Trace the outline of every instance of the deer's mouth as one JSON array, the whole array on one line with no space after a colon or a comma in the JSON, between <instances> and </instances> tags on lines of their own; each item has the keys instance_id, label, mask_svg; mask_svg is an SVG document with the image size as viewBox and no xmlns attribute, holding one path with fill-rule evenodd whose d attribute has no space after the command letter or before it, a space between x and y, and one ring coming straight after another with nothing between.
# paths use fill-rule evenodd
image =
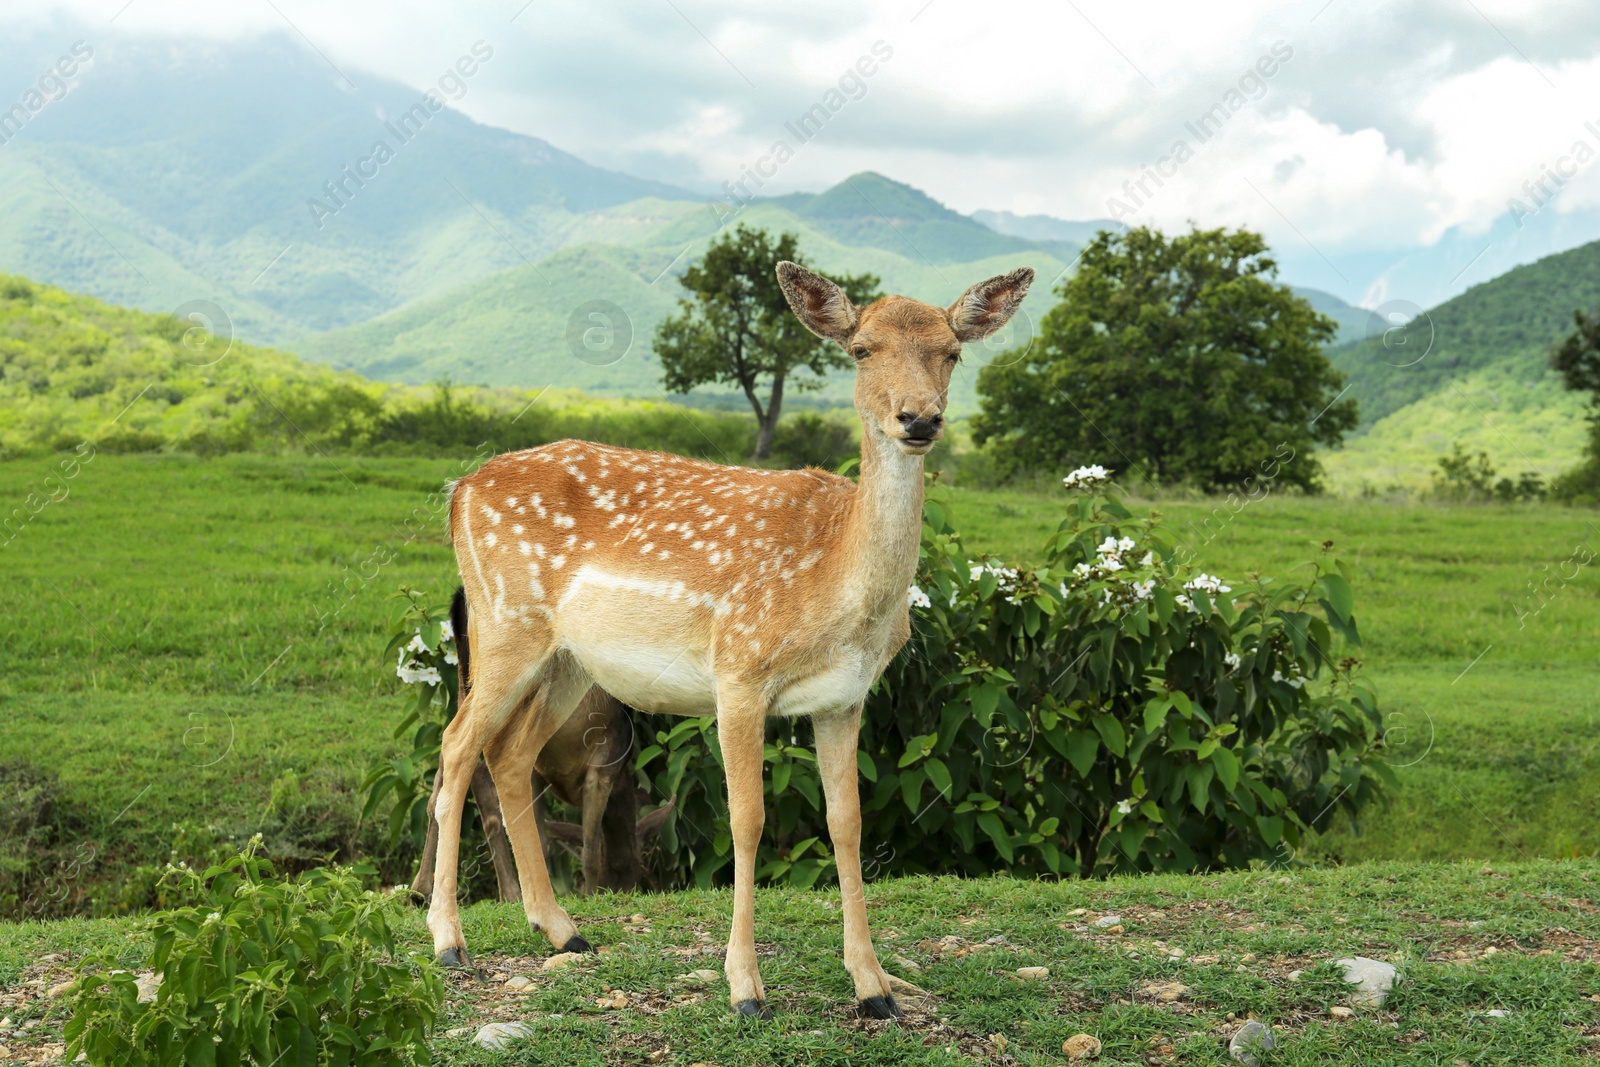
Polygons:
<instances>
[{"instance_id":1,"label":"deer's mouth","mask_svg":"<svg viewBox=\"0 0 1600 1067\"><path fill-rule=\"evenodd\" d=\"M905 452L915 455L922 455L927 453L934 445L936 438L931 436L918 436L906 435L895 438L896 442Z\"/></svg>"}]
</instances>

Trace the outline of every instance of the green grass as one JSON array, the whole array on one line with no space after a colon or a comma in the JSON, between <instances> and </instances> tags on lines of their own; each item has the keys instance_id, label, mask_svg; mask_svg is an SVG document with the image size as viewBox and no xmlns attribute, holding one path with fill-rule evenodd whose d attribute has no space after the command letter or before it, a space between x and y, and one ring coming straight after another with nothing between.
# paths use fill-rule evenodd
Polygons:
<instances>
[{"instance_id":1,"label":"green grass","mask_svg":"<svg viewBox=\"0 0 1600 1067\"><path fill-rule=\"evenodd\" d=\"M449 1064L847 1064L1062 1063L1061 1043L1081 1032L1104 1042L1100 1064L1225 1065L1227 1036L1251 1013L1276 1028L1280 1045L1271 1067L1318 1064L1556 1067L1593 1062L1600 1031L1600 867L1588 860L1497 865L1373 864L1314 871L1118 878L1096 884L917 878L875 883L867 890L878 946L888 968L931 994L898 1026L855 1019L850 982L840 962L841 931L835 892L764 889L758 893L756 935L774 1022L761 1024L733 1016L721 978L702 987L683 977L697 968L719 971L731 892L691 891L664 896L619 895L567 901L576 919L603 954L549 975L538 969L550 946L528 928L517 905L479 904L464 911L465 936L490 975L528 974L535 982L524 994L456 975L448 1011L435 1047ZM23 995L13 1022L41 1019L39 1042L57 1040L66 1002L39 998L84 951L108 947L137 967L145 950L123 922L77 921L0 927L0 984ZM1348 997L1331 960L1360 954L1394 963L1401 976L1386 1004L1339 1019L1328 1011ZM536 1035L497 1054L471 1046L469 1036L490 1019L529 1019ZM420 913L411 912L402 929L406 941L425 949ZM1110 913L1122 918L1122 933L1078 929ZM1175 981L1187 987L1174 1002L1160 1003L1150 988ZM1014 976L1020 966L1050 967L1048 979L1023 982ZM595 1001L623 991L628 1007L603 1010ZM66 960L37 964L45 951L66 953Z\"/></svg>"},{"instance_id":2,"label":"green grass","mask_svg":"<svg viewBox=\"0 0 1600 1067\"><path fill-rule=\"evenodd\" d=\"M390 596L404 583L444 596L454 579L432 493L460 467L450 460L232 456L220 458L101 455L69 482L70 496L43 509L0 552L0 569L22 624L0 646L0 766L23 763L56 773L64 821L93 841L98 857L82 881L80 906L112 907L104 891L134 864L164 861L178 824L210 825L217 836L239 840L261 829L278 848L349 853L373 847L372 829L355 826L356 786L367 763L390 748L400 688L379 658L399 605ZM1594 854L1600 811L1600 691L1593 651L1600 643L1600 584L1589 566L1519 628L1518 609L1538 606L1527 586L1581 545L1600 546L1594 513L1550 508L1447 507L1277 497L1252 504L1230 517L1213 502L1165 501L1154 504L1207 568L1237 582L1254 571L1285 575L1329 539L1354 568L1366 668L1391 716L1391 748L1404 788L1359 827L1341 826L1317 843L1312 854L1335 859L1514 859ZM959 490L956 514L970 547L1026 559L1058 521L1060 494ZM43 460L0 463L0 501L21 502L50 469Z\"/></svg>"},{"instance_id":3,"label":"green grass","mask_svg":"<svg viewBox=\"0 0 1600 1067\"><path fill-rule=\"evenodd\" d=\"M538 1015L537 1042L496 1056L441 1038L447 1063L641 1063L667 1045L666 1064L1060 1062L1061 1041L1082 1030L1106 1041L1105 1063L1135 1063L1170 1043L1169 1063L1225 1064L1226 1013L1256 1012L1288 1040L1272 1063L1569 1064L1594 1055L1600 985L1594 826L1600 824L1600 699L1592 650L1600 643L1600 595L1590 566L1518 627L1528 583L1596 537L1594 513L1542 508L1461 508L1285 498L1253 503L1224 522L1214 501L1154 503L1208 569L1238 583L1255 571L1283 575L1330 540L1353 566L1367 672L1383 693L1402 790L1359 829L1342 825L1315 844L1311 857L1351 863L1314 870L1051 885L997 881L909 880L877 884L869 895L886 960L900 954L924 969L899 972L936 995L931 1009L890 1031L852 1018L832 894L761 890L757 939L776 950L762 965L780 1020L766 1029L729 1018L722 985L699 991L674 977L719 961L670 955L671 949L720 945L726 930L727 892L572 900L578 922L611 952L569 973L542 977L520 1002L487 985L460 983L447 1027L478 1025L500 1012ZM355 824L355 787L368 760L387 749L401 694L379 656L398 606L389 596L403 582L444 594L454 567L428 496L459 468L446 460L100 455L0 551L0 573L19 621L0 649L0 764L54 771L77 865L64 874L74 907L110 910L134 865L161 863L180 823L235 840L261 829L276 849L360 853L375 839ZM43 1042L63 1018L28 992L96 945L137 951L125 919L0 925L0 984L25 997L14 1018L44 1017ZM958 490L956 517L972 547L1026 560L1058 520L1058 494ZM1389 1009L1336 1021L1325 1010L1340 994L1321 962L1352 952L1397 962L1406 976ZM468 941L502 973L534 972L547 947L512 908L488 903L467 910ZM1087 939L1061 924L1077 906L1131 915L1126 934ZM0 500L22 501L50 469L42 460L0 463ZM960 958L918 943L947 936L1007 944ZM1137 991L1148 982L1181 979L1192 991L1166 1007ZM593 1007L606 984L629 993L636 1006L617 1012ZM1009 973L1032 963L1053 968L1047 983L1020 983ZM1156 949L1154 939L1209 960L1179 963ZM630 931L616 921L638 911L652 917L651 931ZM407 935L421 943L420 915L410 916ZM47 950L71 959L32 967Z\"/></svg>"}]
</instances>

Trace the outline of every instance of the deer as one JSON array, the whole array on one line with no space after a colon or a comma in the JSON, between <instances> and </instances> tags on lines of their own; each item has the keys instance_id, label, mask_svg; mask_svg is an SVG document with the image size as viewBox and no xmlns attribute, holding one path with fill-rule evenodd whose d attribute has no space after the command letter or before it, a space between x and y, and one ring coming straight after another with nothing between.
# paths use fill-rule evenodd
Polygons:
<instances>
[{"instance_id":1,"label":"deer","mask_svg":"<svg viewBox=\"0 0 1600 1067\"><path fill-rule=\"evenodd\" d=\"M542 749L532 771L534 814L542 842L553 838L578 854L582 876L580 892L629 891L637 887L642 873L641 855L645 842L658 832L674 808L672 800L637 818L640 795L632 782L630 758L635 752L633 722L626 706L596 686L589 689L570 718ZM497 790L484 763L475 766L470 788L479 807L502 901L520 901L521 895ZM419 866L410 891L424 899L433 885L438 834L436 808L440 779L437 775L428 806L428 824ZM458 660L458 675L463 696L471 688L468 610L464 589L458 587L451 601L450 615ZM581 825L546 820L541 800L548 791L583 813Z\"/></svg>"},{"instance_id":2,"label":"deer","mask_svg":"<svg viewBox=\"0 0 1600 1067\"><path fill-rule=\"evenodd\" d=\"M781 471L722 465L666 454L570 440L497 456L451 486L448 529L468 599L474 685L441 739L438 858L427 923L439 963L470 968L456 901L459 830L465 793L480 753L501 793L528 922L562 952L593 951L552 891L536 822L528 817L532 765L594 685L644 712L715 717L724 766L734 862L732 915L724 963L730 1006L741 1015L771 1019L754 944L754 865L764 820L763 743L767 718L810 716L841 897L844 963L862 1016L890 1020L902 1017L869 931L860 860L861 817L857 757L863 701L910 635L909 596L919 559L925 457L943 434L950 378L965 345L1002 328L1027 294L1035 272L1022 267L971 286L947 309L892 295L858 309L835 283L791 261L775 268L788 306L806 328L851 356L862 441L858 481L814 469Z\"/></svg>"}]
</instances>

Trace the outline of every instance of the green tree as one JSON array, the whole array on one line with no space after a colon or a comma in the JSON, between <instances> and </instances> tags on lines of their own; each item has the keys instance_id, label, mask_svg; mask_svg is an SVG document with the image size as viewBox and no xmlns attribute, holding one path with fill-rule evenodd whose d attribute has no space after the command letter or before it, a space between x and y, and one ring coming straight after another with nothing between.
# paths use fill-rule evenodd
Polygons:
<instances>
[{"instance_id":1,"label":"green tree","mask_svg":"<svg viewBox=\"0 0 1600 1067\"><path fill-rule=\"evenodd\" d=\"M1590 435L1585 458L1579 465L1556 478L1550 488L1551 494L1558 499L1574 502L1600 503L1600 309L1591 315L1579 310L1574 312L1574 330L1554 348L1550 360L1551 366L1561 374L1567 389L1591 393L1589 416Z\"/></svg>"},{"instance_id":2,"label":"green tree","mask_svg":"<svg viewBox=\"0 0 1600 1067\"><path fill-rule=\"evenodd\" d=\"M973 421L974 440L993 443L1012 468L1055 468L1100 463L1165 484L1188 483L1210 491L1266 478L1315 492L1322 470L1310 453L1313 444L1336 445L1358 420L1355 400L1339 398L1344 379L1322 352L1337 325L1274 280L1277 268L1262 237L1249 231L1196 230L1170 239L1155 229L1139 228L1120 234L1102 230L1084 251L1078 271L1057 290L1062 301L1043 318L1040 335L1026 352L999 356L979 373L980 412Z\"/></svg>"},{"instance_id":3,"label":"green tree","mask_svg":"<svg viewBox=\"0 0 1600 1067\"><path fill-rule=\"evenodd\" d=\"M755 458L761 461L769 457L787 385L801 392L821 387L829 370L847 368L852 362L839 346L814 336L790 312L775 275L775 265L783 259L802 264L796 235L785 233L774 239L768 232L742 226L710 244L702 261L686 270L680 282L690 295L680 300L678 313L657 325L653 349L662 362L665 388L682 393L704 384L733 384L742 390L759 422ZM879 278L869 274L834 279L858 308L878 298Z\"/></svg>"}]
</instances>

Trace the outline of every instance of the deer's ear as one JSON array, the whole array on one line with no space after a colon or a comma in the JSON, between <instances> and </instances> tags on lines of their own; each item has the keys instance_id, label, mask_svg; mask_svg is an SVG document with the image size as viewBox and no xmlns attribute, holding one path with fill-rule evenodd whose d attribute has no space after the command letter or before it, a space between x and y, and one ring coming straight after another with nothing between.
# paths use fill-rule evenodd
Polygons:
<instances>
[{"instance_id":1,"label":"deer's ear","mask_svg":"<svg viewBox=\"0 0 1600 1067\"><path fill-rule=\"evenodd\" d=\"M834 283L792 262L782 261L775 266L779 283L788 304L803 325L820 337L844 346L858 324L858 314L845 293Z\"/></svg>"},{"instance_id":2,"label":"deer's ear","mask_svg":"<svg viewBox=\"0 0 1600 1067\"><path fill-rule=\"evenodd\" d=\"M969 288L946 312L951 326L959 341L964 343L980 341L997 331L1009 320L1028 292L1035 275L1034 269L1025 267L986 280Z\"/></svg>"}]
</instances>

